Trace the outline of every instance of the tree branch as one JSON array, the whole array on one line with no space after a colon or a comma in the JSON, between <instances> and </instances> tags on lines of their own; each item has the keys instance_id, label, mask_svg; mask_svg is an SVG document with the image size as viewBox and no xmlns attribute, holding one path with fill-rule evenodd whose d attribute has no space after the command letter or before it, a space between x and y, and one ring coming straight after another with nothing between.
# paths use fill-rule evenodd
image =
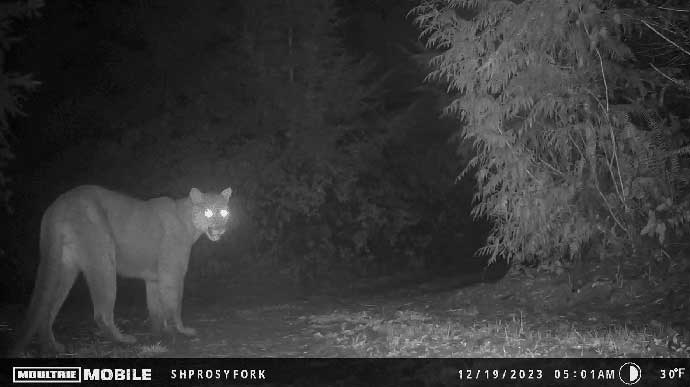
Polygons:
<instances>
[{"instance_id":1,"label":"tree branch","mask_svg":"<svg viewBox=\"0 0 690 387\"><path fill-rule=\"evenodd\" d=\"M638 20L648 28L672 45L674 46L682 52L687 55L690 56L690 51L687 50L682 47L664 35L644 20L640 19Z\"/></svg>"}]
</instances>

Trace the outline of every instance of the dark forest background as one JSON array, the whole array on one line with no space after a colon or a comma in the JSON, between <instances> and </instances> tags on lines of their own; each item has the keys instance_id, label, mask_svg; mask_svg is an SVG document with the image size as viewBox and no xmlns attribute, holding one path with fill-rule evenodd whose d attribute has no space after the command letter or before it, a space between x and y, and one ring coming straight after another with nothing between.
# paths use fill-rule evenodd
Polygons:
<instances>
[{"instance_id":1,"label":"dark forest background","mask_svg":"<svg viewBox=\"0 0 690 387\"><path fill-rule=\"evenodd\" d=\"M210 191L232 185L232 226L227 238L215 245L204 240L196 245L187 284L241 284L270 291L286 286L304 294L351 290L362 281L483 271L487 260L531 262L548 272L592 260L632 263L643 271L648 262L682 263L687 270L687 238L690 221L688 118L688 15L681 1L435 1L352 0L166 1L148 0L109 2L86 1L6 4L2 41L12 43L4 59L7 96L0 103L12 120L3 126L2 184L11 212L2 215L2 295L29 291L37 259L38 226L43 211L58 194L82 183L98 184L140 197L187 195L191 186ZM506 267L498 265L492 275L500 276Z\"/></svg>"},{"instance_id":2,"label":"dark forest background","mask_svg":"<svg viewBox=\"0 0 690 387\"><path fill-rule=\"evenodd\" d=\"M24 37L11 49L6 67L30 74L42 83L21 105L26 116L14 118L10 140L14 156L4 174L11 178L11 215L2 215L3 287L29 292L38 255L38 228L43 210L61 193L79 184L98 184L143 198L164 195L183 197L193 187L213 191L231 184L233 188L231 232L217 245L204 240L196 244L188 282L211 281L292 286L306 292L347 288L355 279L376 278L407 273L446 271L460 257L476 270L484 264L471 255L481 244L482 227L470 219L471 187L454 183L463 161L455 155L457 145L448 141L455 123L440 117L439 95L423 89L424 68L409 54L419 49L418 32L406 14L414 4L406 1L312 1L221 1L87 1L49 2L40 9L41 17L14 23L14 35ZM16 301L17 291L1 292Z\"/></svg>"}]
</instances>

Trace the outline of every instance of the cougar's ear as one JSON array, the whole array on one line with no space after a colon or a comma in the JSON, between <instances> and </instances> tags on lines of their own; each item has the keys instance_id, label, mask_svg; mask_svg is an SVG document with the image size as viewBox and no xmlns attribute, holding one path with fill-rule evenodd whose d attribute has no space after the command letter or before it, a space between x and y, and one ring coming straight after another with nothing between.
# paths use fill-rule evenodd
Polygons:
<instances>
[{"instance_id":1,"label":"cougar's ear","mask_svg":"<svg viewBox=\"0 0 690 387\"><path fill-rule=\"evenodd\" d=\"M203 202L203 194L200 190L196 188L192 188L190 191L189 196L192 202L196 204Z\"/></svg>"},{"instance_id":2,"label":"cougar's ear","mask_svg":"<svg viewBox=\"0 0 690 387\"><path fill-rule=\"evenodd\" d=\"M220 193L226 200L230 200L229 199L232 193L232 189L229 187L225 189Z\"/></svg>"}]
</instances>

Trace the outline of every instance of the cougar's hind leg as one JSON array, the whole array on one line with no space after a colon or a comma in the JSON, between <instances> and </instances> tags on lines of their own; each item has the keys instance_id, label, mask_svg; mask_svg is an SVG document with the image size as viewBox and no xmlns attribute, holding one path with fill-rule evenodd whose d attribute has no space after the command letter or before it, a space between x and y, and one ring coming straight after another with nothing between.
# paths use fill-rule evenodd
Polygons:
<instances>
[{"instance_id":1,"label":"cougar's hind leg","mask_svg":"<svg viewBox=\"0 0 690 387\"><path fill-rule=\"evenodd\" d=\"M56 341L52 329L52 325L74 282L79 270L75 262L75 247L66 242L70 235L70 230L64 230L60 231L47 222L51 213L47 212L41 224L41 239L40 243L41 257L39 264L34 288L28 310L25 324L21 328L17 341L11 352L13 356L21 356L35 333L38 333L42 354L52 354L64 351L64 346Z\"/></svg>"},{"instance_id":2,"label":"cougar's hind leg","mask_svg":"<svg viewBox=\"0 0 690 387\"><path fill-rule=\"evenodd\" d=\"M136 342L136 338L131 335L121 333L115 324L114 319L114 309L116 297L116 274L115 247L113 241L109 238L102 237L103 240L101 245L106 247L96 249L92 249L98 251L90 251L89 264L83 270L90 292L92 300L94 313L94 319L101 330L113 340L122 343L131 344Z\"/></svg>"},{"instance_id":3,"label":"cougar's hind leg","mask_svg":"<svg viewBox=\"0 0 690 387\"><path fill-rule=\"evenodd\" d=\"M56 341L52 329L53 323L78 273L78 269L60 264L56 262L43 262L39 264L39 272L37 277L36 284L29 307L25 324L21 328L17 341L10 353L11 356L18 356L22 355L36 332L38 336L42 354L49 355L64 352L64 346Z\"/></svg>"},{"instance_id":4,"label":"cougar's hind leg","mask_svg":"<svg viewBox=\"0 0 690 387\"><path fill-rule=\"evenodd\" d=\"M58 268L56 285L53 290L46 307L45 316L40 322L38 334L41 344L41 351L44 353L61 352L65 352L65 347L55 339L52 327L58 313L65 301L70 291L73 286L79 271L78 267L74 265L66 258Z\"/></svg>"}]
</instances>

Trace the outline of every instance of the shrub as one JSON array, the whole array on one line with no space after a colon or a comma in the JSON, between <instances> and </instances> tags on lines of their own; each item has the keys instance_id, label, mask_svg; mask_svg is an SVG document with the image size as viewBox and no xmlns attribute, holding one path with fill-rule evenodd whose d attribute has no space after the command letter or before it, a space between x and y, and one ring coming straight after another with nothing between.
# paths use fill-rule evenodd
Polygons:
<instances>
[{"instance_id":1,"label":"shrub","mask_svg":"<svg viewBox=\"0 0 690 387\"><path fill-rule=\"evenodd\" d=\"M580 257L585 246L595 237L619 252L635 252L641 244L638 235L654 235L662 243L669 227L683 236L688 234L687 138L677 126L687 126L687 122L663 110L663 89L677 86L660 72L640 67L635 61L638 47L631 47L628 39L633 31L646 31L643 2L636 2L633 9L624 9L611 2L594 0L553 2L548 0L521 1L427 0L413 10L428 45L439 50L430 63L433 69L427 78L447 84L453 99L444 112L463 121L459 137L473 144L475 153L464 172L473 171L477 186L473 215L490 219L494 225L486 244L480 251L495 258L549 261ZM634 120L636 116L655 117L659 119Z\"/></svg>"}]
</instances>

